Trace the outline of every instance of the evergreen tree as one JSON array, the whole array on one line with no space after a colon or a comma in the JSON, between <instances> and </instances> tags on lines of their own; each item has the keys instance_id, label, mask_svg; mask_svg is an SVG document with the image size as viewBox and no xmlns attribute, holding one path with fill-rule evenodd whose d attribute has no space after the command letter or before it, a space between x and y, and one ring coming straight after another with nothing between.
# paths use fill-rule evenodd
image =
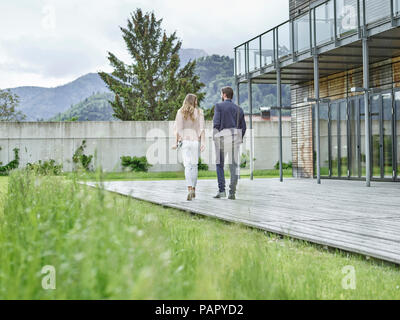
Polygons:
<instances>
[{"instance_id":1,"label":"evergreen tree","mask_svg":"<svg viewBox=\"0 0 400 320\"><path fill-rule=\"evenodd\" d=\"M179 53L182 43L177 39L176 32L169 35L161 28L162 19L157 20L154 13L143 13L141 9L137 9L128 20L126 28L120 27L123 37L133 62L128 65L109 52L108 57L110 63L114 70L111 75L101 71L99 74L110 90L115 93L115 101L110 101L116 118L123 120L170 120L174 119L177 111L181 106L186 94L190 93L197 94L200 103L203 99L205 94L200 92L204 84L200 82L199 77L195 72L196 66L196 61L188 62L184 67L180 68L180 62Z\"/></svg>"}]
</instances>

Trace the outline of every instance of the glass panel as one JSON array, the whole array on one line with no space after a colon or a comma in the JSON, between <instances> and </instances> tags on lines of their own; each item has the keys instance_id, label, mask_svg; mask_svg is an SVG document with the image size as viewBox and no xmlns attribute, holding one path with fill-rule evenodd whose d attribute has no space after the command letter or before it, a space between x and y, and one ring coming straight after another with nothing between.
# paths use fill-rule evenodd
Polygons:
<instances>
[{"instance_id":1,"label":"glass panel","mask_svg":"<svg viewBox=\"0 0 400 320\"><path fill-rule=\"evenodd\" d=\"M320 152L321 176L329 176L329 155L328 120L328 104L320 104Z\"/></svg>"},{"instance_id":2,"label":"glass panel","mask_svg":"<svg viewBox=\"0 0 400 320\"><path fill-rule=\"evenodd\" d=\"M295 51L297 52L301 52L310 49L310 30L309 15L308 13L294 20L295 47Z\"/></svg>"},{"instance_id":3,"label":"glass panel","mask_svg":"<svg viewBox=\"0 0 400 320\"><path fill-rule=\"evenodd\" d=\"M339 121L338 123L339 109L339 104L337 103L332 103L330 106L330 114L331 142L331 156L332 170L331 174L334 178L339 176L339 165L338 161L339 157L338 130Z\"/></svg>"},{"instance_id":4,"label":"glass panel","mask_svg":"<svg viewBox=\"0 0 400 320\"><path fill-rule=\"evenodd\" d=\"M337 34L339 37L356 32L358 28L357 9L357 0L336 0L337 18Z\"/></svg>"},{"instance_id":5,"label":"glass panel","mask_svg":"<svg viewBox=\"0 0 400 320\"><path fill-rule=\"evenodd\" d=\"M290 47L291 49L290 40L290 25L289 21L278 28L278 38L279 58L288 56L291 52Z\"/></svg>"},{"instance_id":6,"label":"glass panel","mask_svg":"<svg viewBox=\"0 0 400 320\"><path fill-rule=\"evenodd\" d=\"M400 91L396 91L398 92L395 92L395 97L396 105L395 103L396 111L396 133L397 147L396 151L397 163L397 177L400 177L400 172L399 174L400 166Z\"/></svg>"},{"instance_id":7,"label":"glass panel","mask_svg":"<svg viewBox=\"0 0 400 320\"><path fill-rule=\"evenodd\" d=\"M316 37L317 45L326 42L330 41L334 39L334 9L333 0L320 6L315 9L316 29Z\"/></svg>"},{"instance_id":8,"label":"glass panel","mask_svg":"<svg viewBox=\"0 0 400 320\"><path fill-rule=\"evenodd\" d=\"M340 176L345 177L347 177L348 163L347 137L347 104L345 101L340 103L339 111L340 113L339 117L340 119L339 125L340 127L340 133L339 138L340 150L339 148L341 160Z\"/></svg>"},{"instance_id":9,"label":"glass panel","mask_svg":"<svg viewBox=\"0 0 400 320\"><path fill-rule=\"evenodd\" d=\"M381 95L375 95L371 97L371 126L372 140L371 147L372 155L371 159L372 167L372 173L373 177L381 178L380 165L380 111Z\"/></svg>"},{"instance_id":10,"label":"glass panel","mask_svg":"<svg viewBox=\"0 0 400 320\"><path fill-rule=\"evenodd\" d=\"M262 49L262 62L263 66L273 64L274 60L274 53L273 48L274 50L273 39L273 31L270 31L262 36L261 39L262 45L261 43Z\"/></svg>"},{"instance_id":11,"label":"glass panel","mask_svg":"<svg viewBox=\"0 0 400 320\"><path fill-rule=\"evenodd\" d=\"M249 71L251 72L257 69L259 69L260 65L260 55L259 38L257 38L249 42Z\"/></svg>"},{"instance_id":12,"label":"glass panel","mask_svg":"<svg viewBox=\"0 0 400 320\"><path fill-rule=\"evenodd\" d=\"M394 13L395 15L399 15L400 13L400 0L394 0Z\"/></svg>"},{"instance_id":13,"label":"glass panel","mask_svg":"<svg viewBox=\"0 0 400 320\"><path fill-rule=\"evenodd\" d=\"M390 1L388 0L381 1L375 0L365 0L365 4L366 22L367 24L375 22L383 19L386 17L390 17Z\"/></svg>"},{"instance_id":14,"label":"glass panel","mask_svg":"<svg viewBox=\"0 0 400 320\"><path fill-rule=\"evenodd\" d=\"M236 56L236 61L237 65L236 66L237 74L239 75L243 75L246 73L245 66L245 45L243 45L238 48L237 47Z\"/></svg>"},{"instance_id":15,"label":"glass panel","mask_svg":"<svg viewBox=\"0 0 400 320\"><path fill-rule=\"evenodd\" d=\"M358 115L359 111L358 106L358 99L351 99L349 102L349 116L350 150L350 155L351 159L350 166L350 173L351 177L358 177L359 173L358 168L359 170L358 162L359 164L359 154L358 131Z\"/></svg>"},{"instance_id":16,"label":"glass panel","mask_svg":"<svg viewBox=\"0 0 400 320\"><path fill-rule=\"evenodd\" d=\"M359 99L359 103L360 123L360 158L361 164L360 162L361 168L361 176L364 177L366 176L366 164L365 143L365 112L364 97L360 97Z\"/></svg>"},{"instance_id":17,"label":"glass panel","mask_svg":"<svg viewBox=\"0 0 400 320\"><path fill-rule=\"evenodd\" d=\"M382 113L383 129L383 154L384 176L386 178L390 178L393 176L392 149L392 96L390 92L386 94L382 94L383 114Z\"/></svg>"}]
</instances>

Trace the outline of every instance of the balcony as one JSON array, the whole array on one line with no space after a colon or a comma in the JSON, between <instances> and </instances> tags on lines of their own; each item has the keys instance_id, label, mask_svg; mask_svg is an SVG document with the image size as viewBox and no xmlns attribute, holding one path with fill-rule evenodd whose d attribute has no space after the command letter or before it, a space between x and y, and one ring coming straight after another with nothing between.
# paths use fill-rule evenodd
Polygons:
<instances>
[{"instance_id":1,"label":"balcony","mask_svg":"<svg viewBox=\"0 0 400 320\"><path fill-rule=\"evenodd\" d=\"M235 48L235 74L237 83L244 83L251 79L251 83L276 83L276 70L280 67L282 84L295 84L313 80L313 55L317 54L319 58L319 73L321 77L362 66L362 46L361 41L364 36L369 38L369 62L372 63L396 56L400 56L400 6L400 0L327 0L329 1L315 1L306 12L279 25L251 39Z\"/></svg>"}]
</instances>

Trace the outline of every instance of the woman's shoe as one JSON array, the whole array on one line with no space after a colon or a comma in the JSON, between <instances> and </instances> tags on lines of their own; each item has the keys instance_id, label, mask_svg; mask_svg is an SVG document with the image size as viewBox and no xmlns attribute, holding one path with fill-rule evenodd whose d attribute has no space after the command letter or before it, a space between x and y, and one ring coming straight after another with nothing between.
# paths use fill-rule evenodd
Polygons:
<instances>
[{"instance_id":1,"label":"woman's shoe","mask_svg":"<svg viewBox=\"0 0 400 320\"><path fill-rule=\"evenodd\" d=\"M195 192L195 188L192 188L192 194L193 192L192 197L194 200L196 196Z\"/></svg>"},{"instance_id":2,"label":"woman's shoe","mask_svg":"<svg viewBox=\"0 0 400 320\"><path fill-rule=\"evenodd\" d=\"M190 187L188 187L188 190L187 201L191 201L193 198L193 189Z\"/></svg>"}]
</instances>

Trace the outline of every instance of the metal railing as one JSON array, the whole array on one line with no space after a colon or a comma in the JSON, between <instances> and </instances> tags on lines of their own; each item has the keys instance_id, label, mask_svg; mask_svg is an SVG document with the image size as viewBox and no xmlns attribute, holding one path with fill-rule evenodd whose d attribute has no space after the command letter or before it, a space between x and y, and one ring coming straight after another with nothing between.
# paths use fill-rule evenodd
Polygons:
<instances>
[{"instance_id":1,"label":"metal railing","mask_svg":"<svg viewBox=\"0 0 400 320\"><path fill-rule=\"evenodd\" d=\"M289 59L295 61L300 54L313 52L313 48L317 48L329 43L333 43L351 35L357 34L361 38L363 30L367 30L382 22L391 21L393 26L396 18L400 17L400 0L329 0L312 5L306 12L279 25L257 36L234 48L235 62L235 76L244 76L258 70L262 70L267 67L276 67L276 63Z\"/></svg>"}]
</instances>

